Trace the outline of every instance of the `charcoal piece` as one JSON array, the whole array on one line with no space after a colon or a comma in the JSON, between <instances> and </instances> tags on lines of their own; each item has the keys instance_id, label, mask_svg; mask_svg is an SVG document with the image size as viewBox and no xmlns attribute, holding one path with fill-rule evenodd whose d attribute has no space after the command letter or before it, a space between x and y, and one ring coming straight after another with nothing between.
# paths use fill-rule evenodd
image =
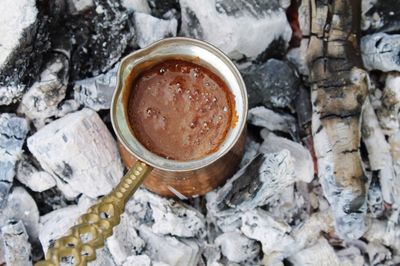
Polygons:
<instances>
[{"instance_id":1,"label":"charcoal piece","mask_svg":"<svg viewBox=\"0 0 400 266\"><path fill-rule=\"evenodd\" d=\"M293 162L293 158L288 150L282 150L281 152L268 154L259 154L247 165L238 171L223 187L216 191L207 194L207 208L211 216L218 217L225 217L231 214L235 214L239 211L243 212L252 209L256 207L265 205L274 200L285 187L296 181L296 177Z\"/></svg>"},{"instance_id":2,"label":"charcoal piece","mask_svg":"<svg viewBox=\"0 0 400 266\"><path fill-rule=\"evenodd\" d=\"M218 47L232 58L237 59L247 58L252 59L256 59L275 41L281 40L282 44L281 48L285 51L291 38L292 31L288 22L284 9L280 8L278 0L270 1L244 0L240 1L228 0L206 1L180 0L182 19L180 35L201 39L209 42Z\"/></svg>"},{"instance_id":3,"label":"charcoal piece","mask_svg":"<svg viewBox=\"0 0 400 266\"><path fill-rule=\"evenodd\" d=\"M20 220L22 221L30 238L30 240L34 242L37 241L38 234L39 228L39 214L37 206L34 200L26 190L21 187L14 187L3 207L0 211L0 227L5 225L11 220L19 221Z\"/></svg>"},{"instance_id":4,"label":"charcoal piece","mask_svg":"<svg viewBox=\"0 0 400 266\"><path fill-rule=\"evenodd\" d=\"M39 11L34 0L22 0L16 1L10 0L6 0L1 2L2 12L0 19L0 105L8 105L17 101L22 95L26 87L30 85L32 81L36 76L41 66L43 53L49 48L49 44L45 24L45 18L40 10Z\"/></svg>"},{"instance_id":5,"label":"charcoal piece","mask_svg":"<svg viewBox=\"0 0 400 266\"><path fill-rule=\"evenodd\" d=\"M179 11L180 9L179 0L147 0L151 10L151 15L152 15L159 18L163 18L165 14L172 10L174 10Z\"/></svg>"},{"instance_id":6,"label":"charcoal piece","mask_svg":"<svg viewBox=\"0 0 400 266\"><path fill-rule=\"evenodd\" d=\"M5 265L13 265L17 266L30 265L32 264L31 249L31 245L28 241L28 236L22 221L11 221L6 225L1 228L0 245L3 245L4 249Z\"/></svg>"},{"instance_id":7,"label":"charcoal piece","mask_svg":"<svg viewBox=\"0 0 400 266\"><path fill-rule=\"evenodd\" d=\"M60 46L62 44L61 40L67 39L69 44L71 44L70 65L70 78L73 80L78 80L93 76L96 76L109 70L121 57L134 35L134 30L128 12L121 5L119 1L99 0L93 0L93 5L74 15L65 14L61 13L61 18L57 18L58 14L53 12L53 18L57 21L57 25L53 25L51 31L52 41ZM62 26L63 32L59 31Z\"/></svg>"},{"instance_id":8,"label":"charcoal piece","mask_svg":"<svg viewBox=\"0 0 400 266\"><path fill-rule=\"evenodd\" d=\"M400 30L400 10L399 12L400 0L380 0L376 1L366 0L362 0L362 21L361 26L362 30L368 33L383 32L394 32Z\"/></svg>"},{"instance_id":9,"label":"charcoal piece","mask_svg":"<svg viewBox=\"0 0 400 266\"><path fill-rule=\"evenodd\" d=\"M244 1L228 0L215 0L215 6L218 13L225 14L229 16L233 16L237 18L243 16L248 15L256 17L261 17L268 16L271 11L273 12L279 9L280 5L279 6L279 1L271 1L249 0Z\"/></svg>"},{"instance_id":10,"label":"charcoal piece","mask_svg":"<svg viewBox=\"0 0 400 266\"><path fill-rule=\"evenodd\" d=\"M168 19L160 19L150 15L142 13L137 12L133 15L134 17L134 21L136 33L136 41L139 47L143 48L149 45L154 42L167 37L175 37L177 33L178 21L174 18Z\"/></svg>"},{"instance_id":11,"label":"charcoal piece","mask_svg":"<svg viewBox=\"0 0 400 266\"><path fill-rule=\"evenodd\" d=\"M120 223L114 230L113 235L106 240L106 244L108 249L117 265L121 265L129 256L141 254L143 249L144 249L145 243L138 235L134 226L134 219L127 214L122 214Z\"/></svg>"},{"instance_id":12,"label":"charcoal piece","mask_svg":"<svg viewBox=\"0 0 400 266\"><path fill-rule=\"evenodd\" d=\"M362 59L364 64L365 68L369 70L379 70L387 72L390 71L400 71L400 35L390 35L383 33L375 33L377 34L367 35L362 38L360 46Z\"/></svg>"},{"instance_id":13,"label":"charcoal piece","mask_svg":"<svg viewBox=\"0 0 400 266\"><path fill-rule=\"evenodd\" d=\"M98 76L77 81L75 81L74 90L74 97L76 101L85 106L92 109L97 111L105 109L110 109L113 94L116 87L117 72L119 64L115 64L117 65L107 72Z\"/></svg>"},{"instance_id":14,"label":"charcoal piece","mask_svg":"<svg viewBox=\"0 0 400 266\"><path fill-rule=\"evenodd\" d=\"M259 105L264 105L268 107L281 108L293 107L293 103L298 93L300 82L298 75L296 73L286 62L274 59L271 59L260 65L253 64L241 71L246 85L249 96L249 106L252 107Z\"/></svg>"},{"instance_id":15,"label":"charcoal piece","mask_svg":"<svg viewBox=\"0 0 400 266\"><path fill-rule=\"evenodd\" d=\"M28 156L23 156L17 165L16 170L16 176L17 180L26 186L33 191L41 192L49 189L57 185L53 177L48 173L39 169L30 159Z\"/></svg>"},{"instance_id":16,"label":"charcoal piece","mask_svg":"<svg viewBox=\"0 0 400 266\"><path fill-rule=\"evenodd\" d=\"M23 114L30 120L31 120L37 129L41 128L47 123L51 121L56 117L60 117L66 114L63 108L62 100L65 98L68 82L68 59L63 53L52 53L48 56L48 60L43 68L38 79L28 90L24 95L18 109L18 112Z\"/></svg>"},{"instance_id":17,"label":"charcoal piece","mask_svg":"<svg viewBox=\"0 0 400 266\"><path fill-rule=\"evenodd\" d=\"M22 146L24 142L29 129L28 122L23 118L17 117L15 114L4 113L0 115L0 210L3 203L7 200L7 196L12 184L15 173L15 165L22 153Z\"/></svg>"},{"instance_id":18,"label":"charcoal piece","mask_svg":"<svg viewBox=\"0 0 400 266\"><path fill-rule=\"evenodd\" d=\"M151 11L148 3L147 0L122 0L121 3L121 5L129 11L138 12L149 14L150 14Z\"/></svg>"},{"instance_id":19,"label":"charcoal piece","mask_svg":"<svg viewBox=\"0 0 400 266\"><path fill-rule=\"evenodd\" d=\"M229 259L227 260L238 263L243 263L247 265L258 257L260 252L260 246L257 241L245 237L241 232L237 231L235 232L230 232L219 235L216 239L214 243L220 247L223 255Z\"/></svg>"},{"instance_id":20,"label":"charcoal piece","mask_svg":"<svg viewBox=\"0 0 400 266\"><path fill-rule=\"evenodd\" d=\"M146 247L150 253L150 257L155 260L166 263L169 265L182 266L197 266L200 258L200 248L198 244L195 240L182 238L180 239L170 236L165 236L156 234L148 227L142 224L138 229L140 237L146 242Z\"/></svg>"}]
</instances>

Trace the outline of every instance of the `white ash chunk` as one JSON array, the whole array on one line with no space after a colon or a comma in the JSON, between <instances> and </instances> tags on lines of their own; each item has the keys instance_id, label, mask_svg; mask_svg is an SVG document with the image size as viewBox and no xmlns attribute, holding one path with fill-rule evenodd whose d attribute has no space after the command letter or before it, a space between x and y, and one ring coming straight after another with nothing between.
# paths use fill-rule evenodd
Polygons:
<instances>
[{"instance_id":1,"label":"white ash chunk","mask_svg":"<svg viewBox=\"0 0 400 266\"><path fill-rule=\"evenodd\" d=\"M144 247L145 243L138 235L136 231L132 217L126 214L122 214L121 217L120 224L115 228L112 236L107 239L107 246L116 264L119 265L123 264L126 259L130 256L140 254Z\"/></svg>"},{"instance_id":2,"label":"white ash chunk","mask_svg":"<svg viewBox=\"0 0 400 266\"><path fill-rule=\"evenodd\" d=\"M261 242L264 255L264 262L267 256L270 261L282 259L287 256L283 254L290 254L289 246L290 247L295 245L295 240L289 235L291 231L291 227L283 221L279 221L275 219L266 212L260 209L254 209L243 214L241 230L247 237Z\"/></svg>"},{"instance_id":3,"label":"white ash chunk","mask_svg":"<svg viewBox=\"0 0 400 266\"><path fill-rule=\"evenodd\" d=\"M364 105L364 110L362 116L362 137L368 152L369 163L373 174L369 191L368 203L373 214L379 215L383 210L383 200L390 204L393 203L394 198L393 191L395 183L395 176L389 144L388 144L379 124L377 117L369 100L367 100ZM380 198L380 193L383 198Z\"/></svg>"},{"instance_id":4,"label":"white ash chunk","mask_svg":"<svg viewBox=\"0 0 400 266\"><path fill-rule=\"evenodd\" d=\"M366 263L363 255L358 247L352 246L350 246L347 248L336 251L337 256L338 256L341 263L340 265L357 266L361 266L366 265Z\"/></svg>"},{"instance_id":5,"label":"white ash chunk","mask_svg":"<svg viewBox=\"0 0 400 266\"><path fill-rule=\"evenodd\" d=\"M400 225L393 225L387 224L385 221L374 219L369 222L370 223L369 227L363 237L369 241L375 243L380 244L380 243L391 248L395 254L400 254Z\"/></svg>"},{"instance_id":6,"label":"white ash chunk","mask_svg":"<svg viewBox=\"0 0 400 266\"><path fill-rule=\"evenodd\" d=\"M46 215L40 217L40 224L39 239L43 249L44 253L46 253L50 245L52 245L54 241L65 234L77 221L77 220L94 202L88 198L82 197L79 201L78 205L70 205L64 208L59 209L46 214Z\"/></svg>"},{"instance_id":7,"label":"white ash chunk","mask_svg":"<svg viewBox=\"0 0 400 266\"><path fill-rule=\"evenodd\" d=\"M93 0L67 0L66 2L68 9L69 13L72 15L76 15L85 11L92 7L94 4Z\"/></svg>"},{"instance_id":8,"label":"white ash chunk","mask_svg":"<svg viewBox=\"0 0 400 266\"><path fill-rule=\"evenodd\" d=\"M139 228L139 235L144 239L146 243L146 247L150 254L150 257L155 260L166 263L171 266L197 266L200 258L200 248L197 242L193 240L189 239L178 239L174 237L159 235L152 232L150 228L142 224Z\"/></svg>"},{"instance_id":9,"label":"white ash chunk","mask_svg":"<svg viewBox=\"0 0 400 266\"><path fill-rule=\"evenodd\" d=\"M15 175L15 164L19 159L22 154L22 146L25 140L27 134L29 130L29 126L27 122L24 118L17 117L15 114L4 113L0 115L0 208L6 199L12 184L13 179Z\"/></svg>"},{"instance_id":10,"label":"white ash chunk","mask_svg":"<svg viewBox=\"0 0 400 266\"><path fill-rule=\"evenodd\" d=\"M43 169L51 174L56 179L58 186L61 191L65 192L66 187L74 191L82 193L92 198L107 194L111 190L121 177L123 173L123 168L115 142L107 128L97 113L89 109L85 109L70 114L49 124L42 128L28 139L28 148L38 161Z\"/></svg>"},{"instance_id":11,"label":"white ash chunk","mask_svg":"<svg viewBox=\"0 0 400 266\"><path fill-rule=\"evenodd\" d=\"M96 111L106 109L110 109L113 94L116 87L117 72L119 64L116 64L116 66L104 74L92 78L88 78L83 80L75 81L74 90L74 99L81 104Z\"/></svg>"},{"instance_id":12,"label":"white ash chunk","mask_svg":"<svg viewBox=\"0 0 400 266\"><path fill-rule=\"evenodd\" d=\"M338 266L343 265L351 266L351 264L341 262L339 258L336 254L332 246L328 242L325 238L321 237L316 244L312 246L298 252L287 259L294 265L321 266L319 265L330 266Z\"/></svg>"},{"instance_id":13,"label":"white ash chunk","mask_svg":"<svg viewBox=\"0 0 400 266\"><path fill-rule=\"evenodd\" d=\"M260 252L260 247L258 243L252 239L246 238L241 232L238 231L234 232L230 232L224 233L218 236L215 240L215 244L220 247L223 255L230 261L238 263L255 260L258 256Z\"/></svg>"},{"instance_id":14,"label":"white ash chunk","mask_svg":"<svg viewBox=\"0 0 400 266\"><path fill-rule=\"evenodd\" d=\"M1 228L1 232L0 245L3 245L5 261L5 265L19 266L23 266L32 265L31 252L31 245L28 241L28 236L22 221L13 221L6 225Z\"/></svg>"},{"instance_id":15,"label":"white ash chunk","mask_svg":"<svg viewBox=\"0 0 400 266\"><path fill-rule=\"evenodd\" d=\"M386 262L390 265L388 262L392 259L392 255L388 248L387 248L381 244L372 242L366 245L366 248L365 253L368 255L369 259L370 265L380 265ZM393 264L395 263L391 264L391 265L395 265Z\"/></svg>"},{"instance_id":16,"label":"white ash chunk","mask_svg":"<svg viewBox=\"0 0 400 266\"><path fill-rule=\"evenodd\" d=\"M264 1L246 0L242 1L224 0L198 1L186 0L179 0L182 12L182 24L181 35L192 37L210 42L221 49L232 58L240 58L244 56L250 58L255 58L265 51L273 41L281 39L286 47L290 39L292 32L286 17L285 10L279 6L279 1Z\"/></svg>"},{"instance_id":17,"label":"white ash chunk","mask_svg":"<svg viewBox=\"0 0 400 266\"><path fill-rule=\"evenodd\" d=\"M96 251L96 260L93 261L88 263L87 265L90 266L119 266L122 264L117 264L115 263L111 254L107 247L104 247Z\"/></svg>"},{"instance_id":18,"label":"white ash chunk","mask_svg":"<svg viewBox=\"0 0 400 266\"><path fill-rule=\"evenodd\" d=\"M268 154L259 154L247 165L238 171L223 187L216 191L207 194L207 208L211 216L216 217L224 217L235 214L239 210L243 212L253 209L259 206L263 206L276 199L285 188L296 181L296 177L294 169L293 160L288 150L282 150L281 152ZM238 215L234 215L238 219Z\"/></svg>"},{"instance_id":19,"label":"white ash chunk","mask_svg":"<svg viewBox=\"0 0 400 266\"><path fill-rule=\"evenodd\" d=\"M285 138L279 137L274 134L264 130L261 133L264 141L259 150L260 152L265 153L276 153L283 150L288 150L292 158L295 169L296 180L304 182L309 183L313 180L314 176L314 166L310 151L300 144Z\"/></svg>"},{"instance_id":20,"label":"white ash chunk","mask_svg":"<svg viewBox=\"0 0 400 266\"><path fill-rule=\"evenodd\" d=\"M34 191L38 192L42 192L56 186L56 182L54 178L48 173L40 170L30 162L26 155L24 159L20 161L17 165L17 171L16 176L17 180Z\"/></svg>"},{"instance_id":21,"label":"white ash chunk","mask_svg":"<svg viewBox=\"0 0 400 266\"><path fill-rule=\"evenodd\" d=\"M393 72L388 74L385 81L385 85L382 96L381 101L381 105L378 109L377 113L381 127L389 134L393 134L395 131L400 129L399 119L398 117L400 106L400 73L396 72Z\"/></svg>"},{"instance_id":22,"label":"white ash chunk","mask_svg":"<svg viewBox=\"0 0 400 266\"><path fill-rule=\"evenodd\" d=\"M400 62L399 58L400 50L400 35L390 35L383 33L376 33L378 34L367 35L361 38L360 48L363 62L366 69L371 70L380 70L385 72L392 71L400 71Z\"/></svg>"},{"instance_id":23,"label":"white ash chunk","mask_svg":"<svg viewBox=\"0 0 400 266\"><path fill-rule=\"evenodd\" d=\"M148 3L147 0L122 0L121 3L121 5L127 9L129 11L141 12L142 13L150 14L151 11Z\"/></svg>"},{"instance_id":24,"label":"white ash chunk","mask_svg":"<svg viewBox=\"0 0 400 266\"><path fill-rule=\"evenodd\" d=\"M61 101L65 98L68 81L68 67L69 69L68 59L62 53L53 53L39 77L38 81L35 82L24 95L18 109L18 112L23 114L30 120L31 120L37 129L41 128L47 123L51 121L53 117L60 117L60 105Z\"/></svg>"},{"instance_id":25,"label":"white ash chunk","mask_svg":"<svg viewBox=\"0 0 400 266\"><path fill-rule=\"evenodd\" d=\"M25 56L24 48L25 49L30 46L33 39L36 26L38 12L36 5L35 0L22 0L16 2L12 0L5 0L1 2L2 10L2 15L0 18L0 79L0 105L7 105L12 103L22 96L25 87L26 86L20 83L20 76L23 76L28 71L34 71L31 69L25 69L27 68L20 65L28 63L23 61L21 62L16 61L21 58L21 54L18 52L23 52L22 58Z\"/></svg>"},{"instance_id":26,"label":"white ash chunk","mask_svg":"<svg viewBox=\"0 0 400 266\"><path fill-rule=\"evenodd\" d=\"M361 11L361 30L369 32L398 32L400 29L400 14L397 8L399 4L398 0L388 0L384 1L370 0L362 0Z\"/></svg>"},{"instance_id":27,"label":"white ash chunk","mask_svg":"<svg viewBox=\"0 0 400 266\"><path fill-rule=\"evenodd\" d=\"M37 206L34 200L26 190L21 187L14 187L7 200L4 206L0 211L0 227L6 224L11 220L18 221L22 221L31 240L36 241L38 236L39 228L39 211Z\"/></svg>"},{"instance_id":28,"label":"white ash chunk","mask_svg":"<svg viewBox=\"0 0 400 266\"><path fill-rule=\"evenodd\" d=\"M133 266L131 265L140 266L152 266L152 262L149 256L148 256L144 254L142 255L133 255L128 257L122 266Z\"/></svg>"},{"instance_id":29,"label":"white ash chunk","mask_svg":"<svg viewBox=\"0 0 400 266\"><path fill-rule=\"evenodd\" d=\"M185 204L182 202L172 199L163 198L144 189L141 189L136 192L128 204L127 209L129 213L130 207L131 206L138 203L146 208L150 207L151 211L151 217L153 221L152 229L155 233L167 235L169 234L181 237L193 237L197 236L200 237L204 235L205 231L205 220L202 214L197 210L190 206Z\"/></svg>"},{"instance_id":30,"label":"white ash chunk","mask_svg":"<svg viewBox=\"0 0 400 266\"><path fill-rule=\"evenodd\" d=\"M246 141L244 153L241 161L239 167L241 168L246 165L259 153L258 150L260 146L261 145L257 142L249 138L247 138Z\"/></svg>"},{"instance_id":31,"label":"white ash chunk","mask_svg":"<svg viewBox=\"0 0 400 266\"><path fill-rule=\"evenodd\" d=\"M134 22L136 34L136 42L139 46L139 47L143 48L149 45L154 42L162 39L168 37L173 37L177 35L177 30L178 24L177 19L173 18L168 20L157 18L145 13L135 12L134 15Z\"/></svg>"},{"instance_id":32,"label":"white ash chunk","mask_svg":"<svg viewBox=\"0 0 400 266\"><path fill-rule=\"evenodd\" d=\"M308 76L310 71L308 67L307 55L307 51L309 40L305 39L302 39L299 47L295 47L289 50L289 51L286 56L288 60L294 64L299 73L305 76Z\"/></svg>"},{"instance_id":33,"label":"white ash chunk","mask_svg":"<svg viewBox=\"0 0 400 266\"><path fill-rule=\"evenodd\" d=\"M256 107L249 110L248 117L248 121L252 124L258 126L263 127L271 131L281 131L289 134L294 137L296 130L296 122L295 118L287 114L280 114L264 107L260 106L261 107Z\"/></svg>"},{"instance_id":34,"label":"white ash chunk","mask_svg":"<svg viewBox=\"0 0 400 266\"><path fill-rule=\"evenodd\" d=\"M218 262L221 258L221 253L220 248L217 246L218 245L205 243L202 248L203 248L203 251L202 256L204 259L204 264L208 265L209 266L221 266L223 265Z\"/></svg>"}]
</instances>

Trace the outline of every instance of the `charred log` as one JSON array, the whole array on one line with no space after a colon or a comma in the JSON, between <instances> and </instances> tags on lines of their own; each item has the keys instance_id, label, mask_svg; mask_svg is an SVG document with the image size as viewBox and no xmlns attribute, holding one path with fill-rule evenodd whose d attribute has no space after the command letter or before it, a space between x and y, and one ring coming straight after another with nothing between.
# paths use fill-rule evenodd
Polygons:
<instances>
[{"instance_id":1,"label":"charred log","mask_svg":"<svg viewBox=\"0 0 400 266\"><path fill-rule=\"evenodd\" d=\"M311 2L311 31L307 54L310 71L311 96L313 108L312 127L315 149L318 161L319 176L325 195L332 207L335 220L336 232L343 238L358 238L365 232L365 225L364 218L366 210L366 179L359 150L361 133L360 132L361 115L368 90L367 73L360 68L361 62L358 46L360 18L359 20L360 1L347 0L325 1L316 0Z\"/></svg>"}]
</instances>

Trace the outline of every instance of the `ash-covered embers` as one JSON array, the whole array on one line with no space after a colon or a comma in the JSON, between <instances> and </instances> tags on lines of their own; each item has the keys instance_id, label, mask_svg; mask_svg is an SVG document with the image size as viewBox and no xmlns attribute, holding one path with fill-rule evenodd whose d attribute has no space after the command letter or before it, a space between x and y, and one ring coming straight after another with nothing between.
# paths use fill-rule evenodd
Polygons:
<instances>
[{"instance_id":1,"label":"ash-covered embers","mask_svg":"<svg viewBox=\"0 0 400 266\"><path fill-rule=\"evenodd\" d=\"M24 0L18 1L6 0L1 3L2 14L0 18L0 105L8 105L19 100L23 94L25 88L31 84L39 71L42 63L43 56L49 47L49 44L46 23L47 17L39 10L35 0Z\"/></svg>"}]
</instances>

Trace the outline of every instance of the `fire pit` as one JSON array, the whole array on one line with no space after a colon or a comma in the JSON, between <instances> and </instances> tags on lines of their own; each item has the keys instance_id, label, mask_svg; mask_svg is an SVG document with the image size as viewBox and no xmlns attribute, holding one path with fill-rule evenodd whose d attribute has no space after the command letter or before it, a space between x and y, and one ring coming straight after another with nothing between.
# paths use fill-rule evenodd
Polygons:
<instances>
[{"instance_id":1,"label":"fire pit","mask_svg":"<svg viewBox=\"0 0 400 266\"><path fill-rule=\"evenodd\" d=\"M399 119L400 97L400 1L337 0L333 1L283 0L260 1L254 0L114 0L3 0L0 21L0 265L31 265L45 258L47 250L74 225L80 216L101 197L113 189L126 171L121 159L109 113L120 61L125 55L166 37L183 36L207 41L222 50L237 66L246 84L249 98L248 126L244 157L233 175L222 185L204 196L188 195L173 186L167 187L172 198L158 196L142 186L127 203L119 224L89 265L169 265L173 266L220 265L400 265L400 128ZM75 265L74 258L65 256L60 265ZM93 236L89 235L80 238L86 242Z\"/></svg>"}]
</instances>

